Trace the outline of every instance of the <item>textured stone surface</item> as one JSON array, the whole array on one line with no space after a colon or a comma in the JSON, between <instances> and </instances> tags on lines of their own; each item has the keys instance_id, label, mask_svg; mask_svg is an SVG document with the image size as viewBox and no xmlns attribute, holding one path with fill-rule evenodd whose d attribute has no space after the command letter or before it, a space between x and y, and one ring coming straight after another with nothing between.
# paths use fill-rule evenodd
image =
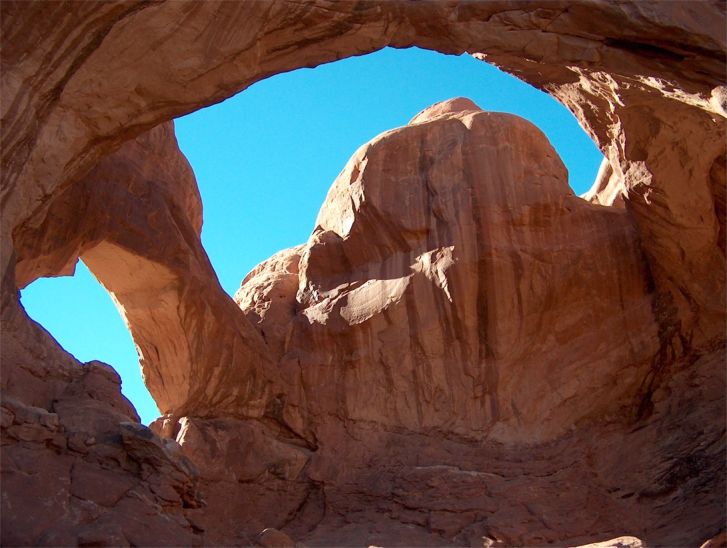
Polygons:
<instances>
[{"instance_id":1,"label":"textured stone surface","mask_svg":"<svg viewBox=\"0 0 727 548\"><path fill-rule=\"evenodd\" d=\"M284 389L290 425L324 423L331 414L345 421L368 421L393 428L442 432L476 440L549 441L591 417L631 413L623 404L635 400L649 360L659 346L646 267L631 217L623 210L593 206L574 196L567 183L566 169L545 137L531 124L510 115L483 112L460 99L437 105L414 118L409 126L387 132L358 150L331 188L307 245L279 254L249 276L235 298L269 341L271 349L284 349L276 357L284 378L295 381ZM590 398L576 397L587 386Z\"/></svg>"},{"instance_id":2,"label":"textured stone surface","mask_svg":"<svg viewBox=\"0 0 727 548\"><path fill-rule=\"evenodd\" d=\"M474 104L457 99L421 112L407 127L390 131L359 148L332 186L307 244L279 253L247 275L235 299L265 337L289 386L283 389L277 408L270 411L311 444L309 502L308 515L274 523L313 544L370 543L467 544L483 537L506 545L581 542L630 532L657 543L678 545L703 536L702 528L718 527L721 488L705 489L709 468L724 486L723 451L724 372L717 367L725 355L715 346L670 363L662 353L653 285L631 215L625 209L592 205L574 196L567 186L565 168L542 133L518 117L479 111ZM691 405L693 425L711 422L715 428L682 438L676 403L688 391L682 377L649 393L655 362L677 370L695 362L690 385L712 387ZM670 513L684 496L700 507L699 525ZM308 520L320 520L312 532ZM681 495L671 498L678 483Z\"/></svg>"},{"instance_id":3,"label":"textured stone surface","mask_svg":"<svg viewBox=\"0 0 727 548\"><path fill-rule=\"evenodd\" d=\"M274 528L305 544L584 544L631 535L650 545L698 545L724 531L725 73L724 8L716 2L278 2L2 2L2 213L0 220L2 291L2 544L252 544L262 529ZM334 186L308 243L278 254L249 274L235 304L221 290L198 239L201 214L194 179L163 121L218 101L271 74L375 50L387 45L428 47L446 53L471 52L547 91L571 109L607 156L608 163L588 197L595 204L624 203L622 210L582 202L567 191L562 165L537 130L520 120L480 113L464 100L434 108L358 151ZM16 290L39 276L69 273L79 255L118 299L142 354L144 376L165 415L154 426L161 438L140 426L105 365L80 365L24 314Z\"/></svg>"},{"instance_id":4,"label":"textured stone surface","mask_svg":"<svg viewBox=\"0 0 727 548\"><path fill-rule=\"evenodd\" d=\"M120 380L112 368L99 362L90 362L78 370L63 392L47 408L31 406L4 393L2 403L2 461L0 467L2 486L2 505L1 524L3 544L10 546L45 545L110 545L123 546L147 544L151 538L157 543L199 545L201 540L183 513L183 507L193 507L202 504L196 493L197 476L195 466L185 458L174 442L161 439L139 423L133 407L120 394Z\"/></svg>"},{"instance_id":5,"label":"textured stone surface","mask_svg":"<svg viewBox=\"0 0 727 548\"><path fill-rule=\"evenodd\" d=\"M635 211L648 235L644 240L654 264L655 278L669 292L688 326L703 319L698 335L711 323L693 308L714 308L713 291L724 291L723 279L713 276L712 288L694 280L708 277L720 260L709 243L716 235L712 199L705 177L722 149L723 118L724 108L725 55L724 12L719 4L708 2L497 2L469 3L333 2L303 3L284 0L254 3L163 3L113 2L76 9L75 4L4 2L3 30L12 46L3 51L3 171L4 189L3 234L36 214L48 192L76 180L104 154L129 138L175 115L218 101L270 74L374 50L386 45L426 47L448 53L475 52L556 96L572 110L605 151L615 171L631 192ZM681 200L684 180L690 180L690 204ZM3 261L10 261L10 242L3 240Z\"/></svg>"},{"instance_id":6,"label":"textured stone surface","mask_svg":"<svg viewBox=\"0 0 727 548\"><path fill-rule=\"evenodd\" d=\"M14 234L18 257L16 277L21 288L39 277L72 273L79 256L115 299L139 349L144 379L162 412L189 412L191 406L201 413L217 405L216 385L234 386L237 397L245 402L265 399L265 386L259 375L266 357L262 339L236 311L234 305L219 285L199 238L202 222L202 209L195 178L186 160L179 150L171 123L163 125L124 145L114 154L101 161L83 180L60 193L50 201L44 215ZM213 362L226 364L225 370L216 372L205 366ZM236 351L236 346L249 349L244 354ZM246 389L255 395L245 397Z\"/></svg>"},{"instance_id":7,"label":"textured stone surface","mask_svg":"<svg viewBox=\"0 0 727 548\"><path fill-rule=\"evenodd\" d=\"M260 533L256 539L256 544L263 547L290 548L294 547L295 545L288 535L282 532L272 528L267 528Z\"/></svg>"}]
</instances>

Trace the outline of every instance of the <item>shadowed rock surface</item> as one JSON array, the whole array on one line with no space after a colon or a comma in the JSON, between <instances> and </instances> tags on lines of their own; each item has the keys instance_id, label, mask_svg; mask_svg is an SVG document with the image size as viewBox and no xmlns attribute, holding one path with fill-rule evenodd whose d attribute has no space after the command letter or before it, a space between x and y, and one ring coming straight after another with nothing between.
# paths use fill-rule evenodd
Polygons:
<instances>
[{"instance_id":1,"label":"shadowed rock surface","mask_svg":"<svg viewBox=\"0 0 727 548\"><path fill-rule=\"evenodd\" d=\"M608 542L635 545L695 545L724 537L725 447L725 57L723 5L715 2L279 2L249 3L2 3L2 544L159 545L301 543L307 545L530 545ZM271 74L379 49L385 45L426 47L448 53L471 51L552 94L572 110L608 158L586 202L572 195L561 160L537 128L514 116L483 112L465 98L438 104L360 148L333 184L308 243L277 254L248 274L233 302L221 289L199 240L202 213L193 173L176 145L169 118L214 103ZM80 256L115 298L139 347L143 376L164 414L147 430L118 391L118 376L103 363L77 364L20 307L16 291L38 277L69 274Z\"/></svg>"}]
</instances>

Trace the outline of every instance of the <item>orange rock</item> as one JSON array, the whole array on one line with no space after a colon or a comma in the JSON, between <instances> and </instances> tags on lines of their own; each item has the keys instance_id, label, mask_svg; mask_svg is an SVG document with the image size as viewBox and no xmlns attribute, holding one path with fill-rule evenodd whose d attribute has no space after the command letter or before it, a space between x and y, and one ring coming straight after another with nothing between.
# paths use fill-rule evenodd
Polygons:
<instances>
[{"instance_id":1,"label":"orange rock","mask_svg":"<svg viewBox=\"0 0 727 548\"><path fill-rule=\"evenodd\" d=\"M266 382L260 364L267 360L264 341L241 315L219 284L199 238L202 224L202 208L194 174L177 146L172 124L165 124L128 143L98 164L84 179L50 200L44 217L32 228L16 231L17 262L16 275L21 288L39 277L72 273L79 256L113 297L136 342L146 383L163 413L202 413L214 405L216 384L235 386L235 400L239 409L249 403L248 414L264 403ZM227 363L223 371L202 365L215 361Z\"/></svg>"},{"instance_id":2,"label":"orange rock","mask_svg":"<svg viewBox=\"0 0 727 548\"><path fill-rule=\"evenodd\" d=\"M283 0L252 3L119 2L91 3L2 2L0 263L2 318L2 544L251 545L259 531L270 526L306 544L583 544L628 533L650 545L697 545L720 534L725 515L725 12L719 4L703 2L341 2ZM424 47L447 53L472 52L550 93L568 107L605 153L608 162L588 197L595 204L624 203L622 209L587 203L567 190L565 169L540 132L516 117L480 112L463 98L433 107L359 150L333 187L307 244L277 255L253 271L237 295L238 306L222 292L199 241L200 209L193 176L175 145L169 119L215 103L272 74L373 51L387 45ZM105 365L81 366L23 313L16 290L38 276L68 274L80 255L117 298L141 352L145 378L165 415L154 427L164 438L141 426ZM109 480L107 493L92 484Z\"/></svg>"},{"instance_id":3,"label":"orange rock","mask_svg":"<svg viewBox=\"0 0 727 548\"><path fill-rule=\"evenodd\" d=\"M727 532L723 531L721 533L703 543L700 548L724 548L727 544Z\"/></svg>"},{"instance_id":4,"label":"orange rock","mask_svg":"<svg viewBox=\"0 0 727 548\"><path fill-rule=\"evenodd\" d=\"M421 113L406 127L386 132L358 150L332 186L308 244L277 255L249 275L238 294L238 302L276 350L283 374L296 382L285 390L289 404L312 415L306 419L315 424L334 412L343 418L420 431L434 430L475 440L490 439L519 443L552 440L584 422L623 412L623 402L635 399L646 363L659 346L644 258L632 220L624 210L593 206L574 196L568 186L566 169L544 136L533 126L515 116L483 112L468 100L458 99L435 105ZM585 386L589 386L590 398L573 397ZM594 367L593 349L598 348L598 367ZM640 324L638 334L628 327Z\"/></svg>"},{"instance_id":5,"label":"orange rock","mask_svg":"<svg viewBox=\"0 0 727 548\"><path fill-rule=\"evenodd\" d=\"M263 547L276 548L291 548L296 545L288 535L274 528L267 528L260 533L256 539L256 544Z\"/></svg>"}]
</instances>

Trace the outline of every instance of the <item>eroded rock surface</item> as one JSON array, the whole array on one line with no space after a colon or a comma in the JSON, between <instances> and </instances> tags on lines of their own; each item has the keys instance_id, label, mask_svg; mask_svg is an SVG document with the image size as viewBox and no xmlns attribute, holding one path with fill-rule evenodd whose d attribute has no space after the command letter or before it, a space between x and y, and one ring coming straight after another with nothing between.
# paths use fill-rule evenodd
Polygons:
<instances>
[{"instance_id":1,"label":"eroded rock surface","mask_svg":"<svg viewBox=\"0 0 727 548\"><path fill-rule=\"evenodd\" d=\"M591 416L630 412L622 406L635 400L646 370L640 371L659 347L648 273L632 218L623 210L593 206L574 196L568 185L566 169L545 137L534 126L515 116L480 111L473 103L458 99L433 106L404 127L384 134L358 149L332 187L318 217L316 229L305 246L280 253L251 274L235 297L250 319L256 321L273 349L283 349L276 357L285 378L295 381L284 390L290 422L302 435L331 414L344 421L368 421L393 428L442 432L476 440L550 441ZM592 398L576 397L586 385Z\"/></svg>"},{"instance_id":2,"label":"eroded rock surface","mask_svg":"<svg viewBox=\"0 0 727 548\"><path fill-rule=\"evenodd\" d=\"M65 389L50 403L36 407L4 393L0 409L2 413L2 519L1 523L3 544L10 546L45 545L49 546L92 545L130 546L148 544L150 539L165 545L200 545L201 539L182 510L204 504L197 494L197 470L174 441L161 439L140 423L133 406L120 395L120 378L110 366L97 362L90 362L75 370Z\"/></svg>"},{"instance_id":3,"label":"eroded rock surface","mask_svg":"<svg viewBox=\"0 0 727 548\"><path fill-rule=\"evenodd\" d=\"M252 3L120 2L93 3L2 2L2 209L0 237L2 286L2 544L250 544L292 540L308 544L585 544L632 535L648 545L694 545L723 538L725 474L725 46L723 5L713 2L303 2L284 0ZM164 121L225 98L270 74L386 47L422 46L447 53L472 52L554 95L572 110L609 160L585 203L569 193L562 164L540 133L521 119L488 113L463 99L436 106L358 150L334 185L308 243L272 257L248 275L235 303L221 290L199 241L201 210L193 176ZM107 365L80 365L24 314L16 290L39 276L68 274L81 256L120 303L140 350L145 379L165 415L149 430L140 425Z\"/></svg>"},{"instance_id":4,"label":"eroded rock surface","mask_svg":"<svg viewBox=\"0 0 727 548\"><path fill-rule=\"evenodd\" d=\"M145 381L163 413L202 413L220 406L218 385L234 386L236 402L249 413L266 398L266 385L261 364L267 360L267 353L260 337L245 319L236 313L235 307L219 284L199 238L202 224L202 208L194 174L177 146L172 124L168 123L129 142L97 165L83 180L50 199L44 215L14 233L18 257L15 275L21 288L39 277L72 273L80 257L116 301L138 347ZM226 364L225 369L206 367L213 362Z\"/></svg>"},{"instance_id":5,"label":"eroded rock surface","mask_svg":"<svg viewBox=\"0 0 727 548\"><path fill-rule=\"evenodd\" d=\"M468 544L484 537L507 545L586 541L593 538L628 532L667 544L690 542L687 522L675 527L655 505L682 479L692 501L718 526L718 490L700 493L708 480L684 461L673 462L673 442L662 444L640 425L652 420L675 436L673 410L664 409L665 392L683 390L675 381L649 394L654 358L662 353L653 286L632 217L626 210L592 205L572 194L563 165L545 137L532 125L511 115L483 112L460 98L427 109L406 126L381 135L357 151L332 186L308 243L279 253L247 275L235 299L265 337L288 384L270 412L309 444L297 454L310 460L305 513L275 522L305 542L345 544L361 538L365 543ZM724 375L716 366L724 355L714 348L688 358L715 389L700 401L705 413L723 410ZM693 459L723 478L718 461L723 451L722 425L713 420L715 429L701 430L703 450L682 439L702 456ZM248 426L227 424L226 438ZM218 425L204 425L220 440ZM561 493L557 485L578 486ZM624 441L624 426L634 432ZM186 451L194 448L177 437Z\"/></svg>"}]
</instances>

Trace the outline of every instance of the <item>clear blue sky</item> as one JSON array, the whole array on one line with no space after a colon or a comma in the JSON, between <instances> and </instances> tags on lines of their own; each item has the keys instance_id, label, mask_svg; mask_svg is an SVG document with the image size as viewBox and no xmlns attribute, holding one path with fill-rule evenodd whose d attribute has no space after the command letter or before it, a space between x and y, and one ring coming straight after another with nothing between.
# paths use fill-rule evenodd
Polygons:
<instances>
[{"instance_id":1,"label":"clear blue sky","mask_svg":"<svg viewBox=\"0 0 727 548\"><path fill-rule=\"evenodd\" d=\"M177 137L196 174L204 205L203 243L225 290L233 295L248 270L277 251L306 241L328 188L353 152L361 145L383 131L405 124L419 111L436 102L458 96L470 97L483 109L515 113L533 122L547 135L569 169L571 185L578 195L588 190L603 157L569 112L543 92L466 55L455 57L417 49L401 50L386 49L366 56L347 59L313 69L304 69L276 76L256 84L231 99L176 120ZM81 263L74 278L42 279L23 290L22 301L31 316L45 326L65 348L83 362L96 359L112 364L122 376L124 393L135 405L145 424L159 415L156 406L143 385L133 342L108 295Z\"/></svg>"}]
</instances>

